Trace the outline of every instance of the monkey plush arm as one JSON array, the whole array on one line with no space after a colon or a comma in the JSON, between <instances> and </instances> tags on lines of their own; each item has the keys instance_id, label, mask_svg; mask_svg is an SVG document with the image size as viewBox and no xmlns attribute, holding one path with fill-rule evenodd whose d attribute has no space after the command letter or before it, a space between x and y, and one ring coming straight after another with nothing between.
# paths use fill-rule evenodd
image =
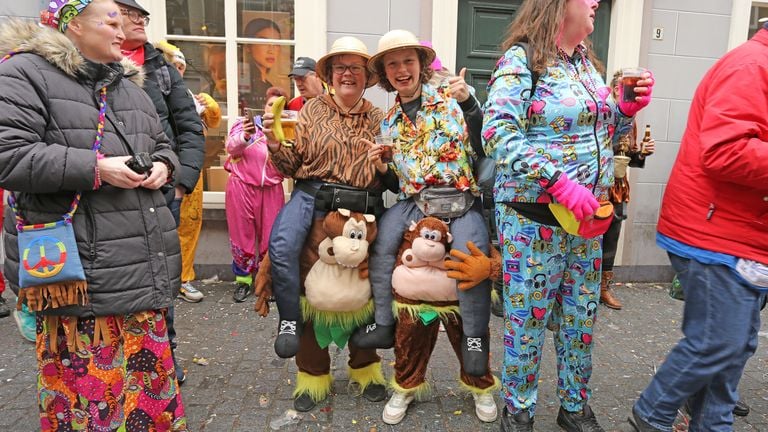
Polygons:
<instances>
[{"instance_id":1,"label":"monkey plush arm","mask_svg":"<svg viewBox=\"0 0 768 432\"><path fill-rule=\"evenodd\" d=\"M369 276L369 269L368 258L366 258L358 267L360 280L361 279L367 279Z\"/></svg>"},{"instance_id":2,"label":"monkey plush arm","mask_svg":"<svg viewBox=\"0 0 768 432\"><path fill-rule=\"evenodd\" d=\"M449 270L447 276L459 281L458 288L463 291L470 289L486 279L498 280L501 276L501 257L498 251L492 248L490 258L477 248L474 243L470 241L466 245L472 255L469 255L456 249L450 250L450 255L458 260L446 260L445 267Z\"/></svg>"},{"instance_id":3,"label":"monkey plush arm","mask_svg":"<svg viewBox=\"0 0 768 432\"><path fill-rule=\"evenodd\" d=\"M267 253L262 260L254 282L255 295L257 298L254 309L260 316L265 317L268 315L270 309L268 300L272 295L271 262Z\"/></svg>"}]
</instances>

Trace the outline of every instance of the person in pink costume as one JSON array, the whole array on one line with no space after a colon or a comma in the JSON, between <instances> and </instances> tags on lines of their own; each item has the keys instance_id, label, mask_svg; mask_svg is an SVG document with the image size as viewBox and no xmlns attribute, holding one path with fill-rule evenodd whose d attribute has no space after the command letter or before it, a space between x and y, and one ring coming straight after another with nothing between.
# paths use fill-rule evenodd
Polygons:
<instances>
[{"instance_id":1,"label":"person in pink costume","mask_svg":"<svg viewBox=\"0 0 768 432\"><path fill-rule=\"evenodd\" d=\"M267 251L271 229L277 214L284 204L283 177L275 168L270 159L265 137L261 130L261 118L254 118L254 124L245 116L236 120L231 129L226 141L226 150L229 156L224 167L230 174L226 187L225 204L233 263L232 267L236 277L236 285L233 298L237 302L243 302L252 293L252 281L261 260ZM286 95L285 91L277 87L272 87L267 90L265 112L271 111L271 106L278 97Z\"/></svg>"}]
</instances>

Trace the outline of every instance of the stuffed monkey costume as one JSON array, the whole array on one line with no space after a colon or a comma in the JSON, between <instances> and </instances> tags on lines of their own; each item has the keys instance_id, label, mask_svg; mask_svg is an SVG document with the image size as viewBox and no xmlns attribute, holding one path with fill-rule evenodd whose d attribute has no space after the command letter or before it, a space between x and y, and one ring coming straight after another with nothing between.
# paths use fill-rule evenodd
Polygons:
<instances>
[{"instance_id":1,"label":"stuffed monkey costume","mask_svg":"<svg viewBox=\"0 0 768 432\"><path fill-rule=\"evenodd\" d=\"M368 247L377 235L375 216L341 210L329 212L324 218L315 218L301 254L301 266L302 294L300 300L303 321L299 349L296 355L298 369L294 398L307 393L315 403L326 398L331 389L332 383L328 347L332 341L339 347L344 347L352 331L373 318L373 303L367 269ZM350 345L349 375L351 380L358 383L362 392L371 384L385 385L380 358L373 349L360 349ZM257 277L256 288L259 298L256 305L256 311L265 316L268 311L266 300L272 290L267 287L269 271L268 261L264 261Z\"/></svg>"},{"instance_id":2,"label":"stuffed monkey costume","mask_svg":"<svg viewBox=\"0 0 768 432\"><path fill-rule=\"evenodd\" d=\"M448 277L445 264L448 248L453 239L447 224L437 218L427 217L417 223L413 221L403 238L392 279L394 294L393 312L397 319L395 331L395 373L391 385L396 391L407 394L412 393L418 399L423 399L430 389L425 379L428 362L436 343L441 321L460 364L460 382L462 387L476 394L489 393L500 388L499 381L492 374L487 364L484 376L472 376L465 371L461 352L462 334L462 317L459 310L456 280Z\"/></svg>"}]
</instances>

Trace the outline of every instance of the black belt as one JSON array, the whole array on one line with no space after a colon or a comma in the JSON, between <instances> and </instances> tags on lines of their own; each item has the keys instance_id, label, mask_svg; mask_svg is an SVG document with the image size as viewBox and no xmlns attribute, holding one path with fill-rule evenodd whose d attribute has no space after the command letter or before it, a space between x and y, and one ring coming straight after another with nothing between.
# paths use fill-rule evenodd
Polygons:
<instances>
[{"instance_id":1,"label":"black belt","mask_svg":"<svg viewBox=\"0 0 768 432\"><path fill-rule=\"evenodd\" d=\"M547 204L537 203L515 202L503 202L504 205L513 209L520 214L529 219L540 224L558 227L561 226L557 220Z\"/></svg>"},{"instance_id":2,"label":"black belt","mask_svg":"<svg viewBox=\"0 0 768 432\"><path fill-rule=\"evenodd\" d=\"M296 182L295 187L304 192L311 195L315 198L315 209L323 211L332 211L340 209L347 209L353 212L368 214L372 214L378 217L383 213L384 209L383 199L380 193L344 185L303 180Z\"/></svg>"}]
</instances>

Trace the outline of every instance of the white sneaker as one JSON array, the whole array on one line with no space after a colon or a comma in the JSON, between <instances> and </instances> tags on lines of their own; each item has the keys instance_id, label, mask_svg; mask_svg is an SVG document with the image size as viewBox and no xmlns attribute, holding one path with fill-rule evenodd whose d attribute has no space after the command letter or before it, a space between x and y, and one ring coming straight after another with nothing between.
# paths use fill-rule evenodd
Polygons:
<instances>
[{"instance_id":1,"label":"white sneaker","mask_svg":"<svg viewBox=\"0 0 768 432\"><path fill-rule=\"evenodd\" d=\"M190 283L192 282L184 282L181 286L179 293L177 297L188 302L195 303L200 302L205 296Z\"/></svg>"},{"instance_id":2,"label":"white sneaker","mask_svg":"<svg viewBox=\"0 0 768 432\"><path fill-rule=\"evenodd\" d=\"M402 421L406 414L407 409L409 405L414 399L413 395L395 391L383 410L382 418L385 423L392 425L398 424Z\"/></svg>"},{"instance_id":3,"label":"white sneaker","mask_svg":"<svg viewBox=\"0 0 768 432\"><path fill-rule=\"evenodd\" d=\"M487 422L494 422L497 418L498 415L497 406L491 393L486 393L479 395L473 393L473 396L475 404L475 412L480 421Z\"/></svg>"}]
</instances>

